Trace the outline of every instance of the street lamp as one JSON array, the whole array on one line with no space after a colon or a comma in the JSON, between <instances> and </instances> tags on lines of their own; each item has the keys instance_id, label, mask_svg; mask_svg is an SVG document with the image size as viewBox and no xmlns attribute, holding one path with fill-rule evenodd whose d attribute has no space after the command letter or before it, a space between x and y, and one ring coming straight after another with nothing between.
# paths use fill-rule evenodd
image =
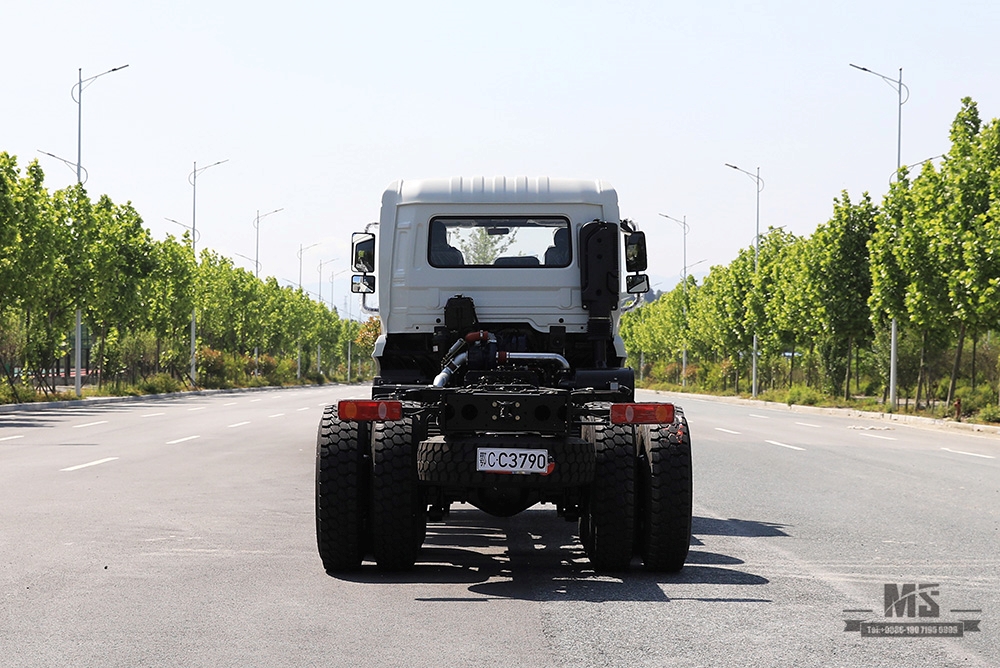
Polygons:
<instances>
[{"instance_id":1,"label":"street lamp","mask_svg":"<svg viewBox=\"0 0 1000 668\"><path fill-rule=\"evenodd\" d=\"M684 325L685 329L682 354L682 388L686 386L686 362L687 310L686 311L687 299L686 289L687 277L686 246L686 238L690 228L686 222L686 215L681 219L677 219L665 214L660 213L659 215L675 222L682 226L683 234L683 266L682 281L683 300L682 305Z\"/></svg>"},{"instance_id":2,"label":"street lamp","mask_svg":"<svg viewBox=\"0 0 1000 668\"><path fill-rule=\"evenodd\" d=\"M756 170L756 174L749 172L729 163L725 163L725 166L743 173L756 182L756 230L754 239L755 261L755 266L754 271L756 276L759 270L759 222L760 218L759 213L759 196L764 187L764 183L760 176L760 170L759 165ZM758 375L757 371L758 365L758 334L755 327L753 338L752 369L752 397L756 399L758 392Z\"/></svg>"},{"instance_id":3,"label":"street lamp","mask_svg":"<svg viewBox=\"0 0 1000 668\"><path fill-rule=\"evenodd\" d=\"M212 167L225 163L229 159L225 159L200 168L197 167L197 162L193 161L193 170L189 175L188 180L192 187L192 222L191 226L192 236L192 250L195 267L197 269L196 241L200 236L196 228L196 186L198 174ZM197 379L196 358L196 306L193 299L191 320L190 369L191 387L195 388Z\"/></svg>"},{"instance_id":4,"label":"street lamp","mask_svg":"<svg viewBox=\"0 0 1000 668\"><path fill-rule=\"evenodd\" d=\"M298 286L301 291L302 287L302 260L304 251L320 245L320 243L318 242L312 244L308 246L303 246L300 242L300 248L297 252L297 256L299 260L299 275Z\"/></svg>"},{"instance_id":5,"label":"street lamp","mask_svg":"<svg viewBox=\"0 0 1000 668\"><path fill-rule=\"evenodd\" d=\"M250 262L251 262L255 263L255 267L257 266L256 261L248 256L238 253L233 252L235 253L233 254L244 259ZM255 272L256 274L256 270L255 268Z\"/></svg>"},{"instance_id":6,"label":"street lamp","mask_svg":"<svg viewBox=\"0 0 1000 668\"><path fill-rule=\"evenodd\" d=\"M322 304L322 272L323 266L329 264L338 260L340 258L335 258L325 261L321 261L318 266L319 280L319 300Z\"/></svg>"},{"instance_id":7,"label":"street lamp","mask_svg":"<svg viewBox=\"0 0 1000 668\"><path fill-rule=\"evenodd\" d=\"M74 163L49 152L43 151L39 149L38 152L42 154L53 158L58 160L62 162L71 169L76 170L76 163ZM84 175L81 184L85 184L89 178L86 168L82 168Z\"/></svg>"},{"instance_id":8,"label":"street lamp","mask_svg":"<svg viewBox=\"0 0 1000 668\"><path fill-rule=\"evenodd\" d=\"M322 295L322 269L324 265L335 261L339 258L335 258L325 261L321 261L318 266L319 278L319 294L318 296L320 304L323 304ZM317 346L317 372L321 374L321 345L318 341ZM331 279L331 296L332 294L332 277Z\"/></svg>"},{"instance_id":9,"label":"street lamp","mask_svg":"<svg viewBox=\"0 0 1000 668\"><path fill-rule=\"evenodd\" d=\"M255 271L259 271L259 225L261 219L283 210L283 208L279 208L261 215L258 208L257 213L254 223L254 226L256 231L255 254ZM254 276L259 277L256 272Z\"/></svg>"},{"instance_id":10,"label":"street lamp","mask_svg":"<svg viewBox=\"0 0 1000 668\"><path fill-rule=\"evenodd\" d=\"M304 251L320 245L318 241L308 246L304 246L300 242L300 248L297 252L297 256L299 260L299 272L298 287L301 292L302 288L302 260ZM301 342L300 339L297 343L297 379L301 378Z\"/></svg>"},{"instance_id":11,"label":"street lamp","mask_svg":"<svg viewBox=\"0 0 1000 668\"><path fill-rule=\"evenodd\" d=\"M861 71L871 74L880 78L896 90L898 98L897 143L897 179L901 166L901 129L902 107L909 98L909 89L902 83L902 68L899 68L899 78L896 80L874 71L851 63L850 66ZM898 408L897 401L897 367L898 331L897 318L893 315L891 327L889 401L894 410ZM906 98L902 97L905 90Z\"/></svg>"},{"instance_id":12,"label":"street lamp","mask_svg":"<svg viewBox=\"0 0 1000 668\"><path fill-rule=\"evenodd\" d=\"M127 63L86 79L82 79L82 68L78 68L78 82L71 90L71 98L78 104L78 153L76 165L77 183L82 184L82 165L81 161L82 151L82 91L94 81L102 76L128 67ZM82 347L82 310L77 307L76 312L75 343L75 393L78 398L82 396L81 381Z\"/></svg>"}]
</instances>

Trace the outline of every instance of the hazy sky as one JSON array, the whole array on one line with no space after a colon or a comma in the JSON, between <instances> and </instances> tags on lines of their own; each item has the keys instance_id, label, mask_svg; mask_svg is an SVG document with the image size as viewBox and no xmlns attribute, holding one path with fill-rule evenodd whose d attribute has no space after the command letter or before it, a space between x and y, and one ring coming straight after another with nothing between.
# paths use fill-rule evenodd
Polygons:
<instances>
[{"instance_id":1,"label":"hazy sky","mask_svg":"<svg viewBox=\"0 0 1000 668\"><path fill-rule=\"evenodd\" d=\"M613 2L609 1L389 2L50 0L7 2L0 11L6 57L0 73L0 149L17 155L22 166L38 157L52 190L74 182L75 172L39 150L76 162L77 108L70 95L81 67L85 78L127 63L129 67L96 80L83 94L82 162L89 172L88 192L133 203L156 238L184 231L164 218L191 224L191 167L229 159L198 178L197 221L202 246L211 247L252 271L255 248L254 215L284 208L260 223L260 274L298 282L298 246L318 243L303 258L303 287L318 292L318 262L340 258L324 268L323 297L330 300L329 272L346 270L350 233L377 219L382 191L395 179L464 175L540 175L607 179L619 192L621 211L648 232L653 280L661 290L675 285L682 270L680 226L656 214L688 219L687 258L696 276L730 260L754 239L754 182L723 164L761 171L760 223L807 235L831 215L833 198L846 188L855 200L866 189L879 201L896 166L897 97L893 86L848 66L853 62L896 79L900 66L911 97L903 107L902 161L910 164L947 151L949 126L965 95L977 100L983 120L1000 116L1000 4L988 1L830 2ZM335 305L344 308L347 272L335 278Z\"/></svg>"}]
</instances>

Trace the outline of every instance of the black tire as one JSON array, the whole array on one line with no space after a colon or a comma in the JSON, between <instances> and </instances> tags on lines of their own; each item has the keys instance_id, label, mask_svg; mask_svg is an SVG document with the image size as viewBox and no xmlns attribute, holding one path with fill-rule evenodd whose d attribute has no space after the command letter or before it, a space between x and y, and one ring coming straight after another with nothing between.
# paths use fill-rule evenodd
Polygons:
<instances>
[{"instance_id":1,"label":"black tire","mask_svg":"<svg viewBox=\"0 0 1000 668\"><path fill-rule=\"evenodd\" d=\"M600 571L619 571L628 569L634 552L636 495L635 491L636 455L636 438L634 426L626 425L587 425L583 431L583 437L594 444L596 455L596 467L594 481L590 486L580 519L580 538L593 566Z\"/></svg>"},{"instance_id":2,"label":"black tire","mask_svg":"<svg viewBox=\"0 0 1000 668\"><path fill-rule=\"evenodd\" d=\"M693 484L690 436L687 423L682 411L678 407L673 424L655 425L642 430L640 438L642 453L640 468L641 484L641 507L640 552L646 569L659 572L675 572L682 569L689 549L691 534Z\"/></svg>"},{"instance_id":3,"label":"black tire","mask_svg":"<svg viewBox=\"0 0 1000 668\"><path fill-rule=\"evenodd\" d=\"M373 424L371 482L371 501L370 518L372 551L377 565L382 570L400 571L412 568L426 531L426 505L423 494L418 485L416 467L416 441L422 437L420 425L408 417L398 421Z\"/></svg>"},{"instance_id":4,"label":"black tire","mask_svg":"<svg viewBox=\"0 0 1000 668\"><path fill-rule=\"evenodd\" d=\"M366 523L368 512L368 424L340 420L335 406L327 406L324 411L318 430L316 464L316 532L319 553L326 572L337 572L354 570L360 567L365 550Z\"/></svg>"}]
</instances>

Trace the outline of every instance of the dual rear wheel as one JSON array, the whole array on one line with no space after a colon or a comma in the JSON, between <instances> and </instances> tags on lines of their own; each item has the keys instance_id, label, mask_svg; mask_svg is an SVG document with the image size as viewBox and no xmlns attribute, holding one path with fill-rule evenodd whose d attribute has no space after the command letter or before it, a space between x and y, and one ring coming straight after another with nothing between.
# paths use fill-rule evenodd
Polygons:
<instances>
[{"instance_id":1,"label":"dual rear wheel","mask_svg":"<svg viewBox=\"0 0 1000 668\"><path fill-rule=\"evenodd\" d=\"M317 439L316 480L316 527L319 555L327 572L344 572L359 568L364 557L371 555L381 570L405 570L413 567L426 530L426 504L416 478L416 443L423 438L423 424L413 418L381 423L360 423L341 420L334 405L325 408Z\"/></svg>"},{"instance_id":2,"label":"dual rear wheel","mask_svg":"<svg viewBox=\"0 0 1000 668\"><path fill-rule=\"evenodd\" d=\"M595 569L601 571L627 571L635 553L640 556L646 569L659 572L675 572L683 567L690 544L692 507L692 474L690 436L683 412L677 408L675 419L671 424L633 427L629 425L598 425L585 427L583 437L594 444L597 455L597 468L580 516L580 540Z\"/></svg>"}]
</instances>

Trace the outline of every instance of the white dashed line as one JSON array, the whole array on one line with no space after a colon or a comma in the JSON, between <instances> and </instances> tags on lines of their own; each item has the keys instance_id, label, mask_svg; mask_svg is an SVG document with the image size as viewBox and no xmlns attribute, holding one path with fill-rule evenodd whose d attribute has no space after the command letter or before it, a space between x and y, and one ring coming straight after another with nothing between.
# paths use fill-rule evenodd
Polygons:
<instances>
[{"instance_id":1,"label":"white dashed line","mask_svg":"<svg viewBox=\"0 0 1000 668\"><path fill-rule=\"evenodd\" d=\"M871 438L894 441L898 439L891 437L878 435L861 432L859 435Z\"/></svg>"},{"instance_id":2,"label":"white dashed line","mask_svg":"<svg viewBox=\"0 0 1000 668\"><path fill-rule=\"evenodd\" d=\"M203 410L207 408L206 406L199 406L201 407L195 407L187 409L190 411L196 411Z\"/></svg>"},{"instance_id":3,"label":"white dashed line","mask_svg":"<svg viewBox=\"0 0 1000 668\"><path fill-rule=\"evenodd\" d=\"M97 421L78 425L74 425L73 428L82 428L99 425L108 423L105 419L104 421Z\"/></svg>"},{"instance_id":4,"label":"white dashed line","mask_svg":"<svg viewBox=\"0 0 1000 668\"><path fill-rule=\"evenodd\" d=\"M326 408L326 407L331 404L325 403L320 403L322 404L318 404L317 407Z\"/></svg>"},{"instance_id":5,"label":"white dashed line","mask_svg":"<svg viewBox=\"0 0 1000 668\"><path fill-rule=\"evenodd\" d=\"M0 437L0 441L5 441L17 439L22 438L25 436L23 435L12 435L14 436Z\"/></svg>"},{"instance_id":6,"label":"white dashed line","mask_svg":"<svg viewBox=\"0 0 1000 668\"><path fill-rule=\"evenodd\" d=\"M823 428L819 425L818 425L810 423L799 422L795 422L795 424L802 426L804 426L814 428Z\"/></svg>"},{"instance_id":7,"label":"white dashed line","mask_svg":"<svg viewBox=\"0 0 1000 668\"><path fill-rule=\"evenodd\" d=\"M741 433L740 432L718 427L715 430L730 434L738 435Z\"/></svg>"},{"instance_id":8,"label":"white dashed line","mask_svg":"<svg viewBox=\"0 0 1000 668\"><path fill-rule=\"evenodd\" d=\"M190 436L166 442L167 445L180 443L196 439L200 437L199 435Z\"/></svg>"},{"instance_id":9,"label":"white dashed line","mask_svg":"<svg viewBox=\"0 0 1000 668\"><path fill-rule=\"evenodd\" d=\"M303 407L296 410L300 412L302 411L309 410L309 407Z\"/></svg>"},{"instance_id":10,"label":"white dashed line","mask_svg":"<svg viewBox=\"0 0 1000 668\"><path fill-rule=\"evenodd\" d=\"M268 418L273 418L280 417L286 415L283 413L279 413L277 414L269 415Z\"/></svg>"},{"instance_id":11,"label":"white dashed line","mask_svg":"<svg viewBox=\"0 0 1000 668\"><path fill-rule=\"evenodd\" d=\"M257 398L255 399L251 399L250 402L251 403L262 401L262 399L261 398Z\"/></svg>"},{"instance_id":12,"label":"white dashed line","mask_svg":"<svg viewBox=\"0 0 1000 668\"><path fill-rule=\"evenodd\" d=\"M764 419L770 419L770 417L756 414L749 414L749 417L753 418Z\"/></svg>"},{"instance_id":13,"label":"white dashed line","mask_svg":"<svg viewBox=\"0 0 1000 668\"><path fill-rule=\"evenodd\" d=\"M145 414L140 417L144 417L142 418L150 417L161 416L165 414L166 413L159 412L161 413L155 413Z\"/></svg>"},{"instance_id":14,"label":"white dashed line","mask_svg":"<svg viewBox=\"0 0 1000 668\"><path fill-rule=\"evenodd\" d=\"M771 440L766 440L765 442L773 445L786 448L800 451L804 451L805 449L800 447L789 445L775 441Z\"/></svg>"},{"instance_id":15,"label":"white dashed line","mask_svg":"<svg viewBox=\"0 0 1000 668\"><path fill-rule=\"evenodd\" d=\"M223 404L224 408L226 406L230 406L237 405L237 402L230 402Z\"/></svg>"},{"instance_id":16,"label":"white dashed line","mask_svg":"<svg viewBox=\"0 0 1000 668\"><path fill-rule=\"evenodd\" d=\"M110 457L79 465L66 468L59 470L62 472L69 472L113 461L118 459L118 457Z\"/></svg>"},{"instance_id":17,"label":"white dashed line","mask_svg":"<svg viewBox=\"0 0 1000 668\"><path fill-rule=\"evenodd\" d=\"M960 454L989 459L994 459L997 457L975 453L954 450L947 448L941 447L942 450L957 454Z\"/></svg>"},{"instance_id":18,"label":"white dashed line","mask_svg":"<svg viewBox=\"0 0 1000 668\"><path fill-rule=\"evenodd\" d=\"M227 429L228 428L232 428L250 424L250 421L244 421L240 422L228 425Z\"/></svg>"}]
</instances>

